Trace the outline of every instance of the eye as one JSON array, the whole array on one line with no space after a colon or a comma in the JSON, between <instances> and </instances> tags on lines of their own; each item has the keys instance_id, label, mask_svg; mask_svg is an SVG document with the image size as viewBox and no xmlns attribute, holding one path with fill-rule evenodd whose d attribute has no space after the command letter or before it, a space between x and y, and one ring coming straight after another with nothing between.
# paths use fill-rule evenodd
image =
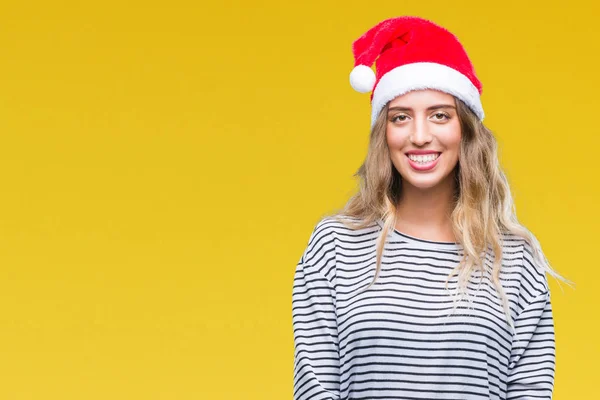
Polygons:
<instances>
[{"instance_id":1,"label":"eye","mask_svg":"<svg viewBox=\"0 0 600 400\"><path fill-rule=\"evenodd\" d=\"M450 119L450 116L446 113L442 112L438 112L434 114L433 113L433 118L437 121L442 121Z\"/></svg>"},{"instance_id":2,"label":"eye","mask_svg":"<svg viewBox=\"0 0 600 400\"><path fill-rule=\"evenodd\" d=\"M389 120L392 122L403 122L407 120L409 116L401 114L399 115L394 116Z\"/></svg>"}]
</instances>

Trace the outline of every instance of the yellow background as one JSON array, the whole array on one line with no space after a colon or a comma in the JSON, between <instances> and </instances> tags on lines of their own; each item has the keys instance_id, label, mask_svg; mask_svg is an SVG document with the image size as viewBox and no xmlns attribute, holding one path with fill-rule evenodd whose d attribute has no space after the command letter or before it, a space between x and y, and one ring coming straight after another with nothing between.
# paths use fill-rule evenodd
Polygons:
<instances>
[{"instance_id":1,"label":"yellow background","mask_svg":"<svg viewBox=\"0 0 600 400\"><path fill-rule=\"evenodd\" d=\"M0 8L0 399L291 399L293 350L291 319L292 273L318 218L341 206L356 187L352 176L365 156L369 122L368 95L354 92L347 81L352 65L351 42L384 18L405 14L427 17L453 31L463 42L483 83L487 125L498 135L502 161L511 182L520 219L538 236L553 267L578 284L575 290L551 283L556 326L557 356L555 399L597 398L600 355L598 246L599 156L598 6L592 1L547 2L423 1L403 2L327 1L138 1L68 2L58 1L2 1Z\"/></svg>"}]
</instances>

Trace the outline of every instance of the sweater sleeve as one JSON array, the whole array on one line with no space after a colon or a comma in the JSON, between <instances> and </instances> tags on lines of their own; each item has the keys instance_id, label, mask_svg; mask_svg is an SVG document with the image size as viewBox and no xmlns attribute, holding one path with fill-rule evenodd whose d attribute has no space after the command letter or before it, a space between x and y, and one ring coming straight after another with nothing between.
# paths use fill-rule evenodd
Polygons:
<instances>
[{"instance_id":1,"label":"sweater sleeve","mask_svg":"<svg viewBox=\"0 0 600 400\"><path fill-rule=\"evenodd\" d=\"M335 291L331 281L326 276L328 268L335 260L330 251L325 250L328 244L316 237L298 263L295 271L292 298L292 308L294 343L294 387L293 396L294 400L339 400L339 382L340 378L337 321L335 309Z\"/></svg>"},{"instance_id":2,"label":"sweater sleeve","mask_svg":"<svg viewBox=\"0 0 600 400\"><path fill-rule=\"evenodd\" d=\"M515 332L511 354L507 387L507 399L533 400L546 399L551 399L553 391L555 367L555 343L554 326L550 294L546 291L533 299L523 310L515 320Z\"/></svg>"}]
</instances>

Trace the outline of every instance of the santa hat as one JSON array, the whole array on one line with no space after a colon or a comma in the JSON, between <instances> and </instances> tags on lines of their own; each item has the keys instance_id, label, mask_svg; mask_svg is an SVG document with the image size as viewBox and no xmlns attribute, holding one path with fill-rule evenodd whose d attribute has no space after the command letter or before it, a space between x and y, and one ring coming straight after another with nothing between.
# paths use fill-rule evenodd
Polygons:
<instances>
[{"instance_id":1,"label":"santa hat","mask_svg":"<svg viewBox=\"0 0 600 400\"><path fill-rule=\"evenodd\" d=\"M385 20L374 26L353 43L353 52L355 60L355 66L350 75L350 84L357 91L363 93L371 91L371 126L373 126L379 113L387 103L396 97L413 90L426 89L436 89L452 95L460 99L483 121L484 114L480 98L482 86L476 75L472 64L463 47L454 35L444 28L424 19L416 17L405 16ZM376 62L376 73L370 68Z\"/></svg>"}]
</instances>

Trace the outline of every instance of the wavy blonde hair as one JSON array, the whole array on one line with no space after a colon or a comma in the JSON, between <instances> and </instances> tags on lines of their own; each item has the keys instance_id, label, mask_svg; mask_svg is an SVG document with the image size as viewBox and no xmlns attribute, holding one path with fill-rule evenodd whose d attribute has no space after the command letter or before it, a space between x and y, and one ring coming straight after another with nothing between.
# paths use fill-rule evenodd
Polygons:
<instances>
[{"instance_id":1,"label":"wavy blonde hair","mask_svg":"<svg viewBox=\"0 0 600 400\"><path fill-rule=\"evenodd\" d=\"M458 275L456 299L465 295L468 282L473 272L478 269L482 271L481 278L483 279L485 255L491 251L493 255L492 280L501 300L508 324L514 328L507 299L499 279L502 262L502 233L511 233L524 238L531 246L534 257L545 272L564 281L569 282L552 269L542 251L539 243L533 234L518 222L508 182L499 164L497 153L497 143L493 134L460 99L455 98L462 136L460 146L459 163L455 169L456 190L454 207L451 216L453 230L458 243L463 246L463 253L460 261L447 278L445 287L453 276ZM360 179L359 190L334 217L348 227L358 229L369 226L378 219L384 220L382 232L378 238L376 260L376 272L373 280L364 290L370 288L378 278L381 268L381 260L387 234L394 229L403 180L392 163L386 137L388 104L379 114L370 134L369 146L365 161L354 175ZM344 216L358 218L358 222L348 221Z\"/></svg>"}]
</instances>

